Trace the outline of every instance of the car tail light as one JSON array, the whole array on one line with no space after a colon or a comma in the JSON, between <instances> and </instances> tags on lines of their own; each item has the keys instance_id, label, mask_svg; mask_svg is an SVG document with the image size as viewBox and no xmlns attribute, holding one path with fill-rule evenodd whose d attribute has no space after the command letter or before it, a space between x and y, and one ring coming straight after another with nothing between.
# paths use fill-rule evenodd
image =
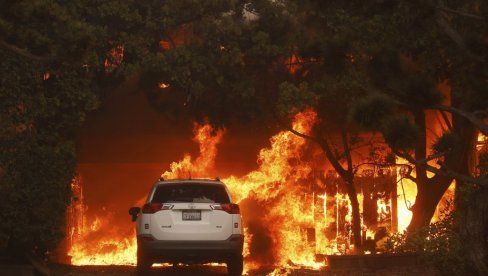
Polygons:
<instances>
[{"instance_id":1,"label":"car tail light","mask_svg":"<svg viewBox=\"0 0 488 276\"><path fill-rule=\"evenodd\" d=\"M157 212L161 210L169 210L173 208L174 206L175 205L164 203L146 203L142 208L142 213L147 213L151 214Z\"/></svg>"},{"instance_id":2,"label":"car tail light","mask_svg":"<svg viewBox=\"0 0 488 276\"><path fill-rule=\"evenodd\" d=\"M142 236L139 238L145 241L149 241L150 242L155 240L154 237L150 236Z\"/></svg>"},{"instance_id":3,"label":"car tail light","mask_svg":"<svg viewBox=\"0 0 488 276\"><path fill-rule=\"evenodd\" d=\"M226 212L230 214L240 214L240 209L238 204L230 203L226 203L222 204L214 204L209 206L214 210L221 210Z\"/></svg>"}]
</instances>

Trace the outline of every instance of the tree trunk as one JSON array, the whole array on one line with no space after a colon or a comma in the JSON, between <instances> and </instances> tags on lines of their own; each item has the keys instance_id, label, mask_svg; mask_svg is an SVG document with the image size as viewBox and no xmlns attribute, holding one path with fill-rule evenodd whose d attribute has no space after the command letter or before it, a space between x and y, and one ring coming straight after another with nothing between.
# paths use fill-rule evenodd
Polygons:
<instances>
[{"instance_id":1,"label":"tree trunk","mask_svg":"<svg viewBox=\"0 0 488 276\"><path fill-rule=\"evenodd\" d=\"M361 230L361 219L359 209L359 203L357 198L357 194L356 190L354 186L354 172L352 166L352 161L350 149L347 143L347 139L343 140L344 152L348 161L347 169L344 168L339 161L336 155L332 152L331 147L327 141L319 136L318 135L316 141L320 145L330 163L335 170L344 181L345 183L349 199L350 199L352 211L352 228L354 241L354 245L356 249L361 249L362 245ZM347 136L342 136L344 138Z\"/></svg>"},{"instance_id":2,"label":"tree trunk","mask_svg":"<svg viewBox=\"0 0 488 276\"><path fill-rule=\"evenodd\" d=\"M438 203L442 198L445 192L452 182L452 178L437 173L433 178L427 178L426 171L422 166L416 166L417 176L417 195L415 203L412 208L412 220L407 229L410 233L429 224L435 212ZM445 169L454 171L466 175L470 175L469 167L476 139L476 129L463 118L453 114L453 127L452 131L458 138L458 143L454 145L450 151L445 155L444 162ZM426 143L420 143L416 151L416 159L426 159L425 151ZM416 124L425 126L422 119L422 113L416 113ZM422 140L426 141L425 131ZM458 181L458 186L464 184Z\"/></svg>"},{"instance_id":3,"label":"tree trunk","mask_svg":"<svg viewBox=\"0 0 488 276\"><path fill-rule=\"evenodd\" d=\"M458 211L459 224L458 227L463 245L469 261L469 265L480 275L488 275L488 188L476 187L474 191L466 193L459 189L462 185L472 185L472 184L458 182L456 197L456 207ZM454 117L454 123L457 123L460 134L464 142L463 161L457 171L466 175L470 175L474 172L476 143L478 132L469 124L467 124L463 118Z\"/></svg>"},{"instance_id":4,"label":"tree trunk","mask_svg":"<svg viewBox=\"0 0 488 276\"><path fill-rule=\"evenodd\" d=\"M354 182L346 182L347 188L348 196L350 200L352 211L352 228L354 241L354 245L355 249L360 249L362 248L361 225L361 220L359 206L359 202L357 198L357 193L354 186Z\"/></svg>"},{"instance_id":5,"label":"tree trunk","mask_svg":"<svg viewBox=\"0 0 488 276\"><path fill-rule=\"evenodd\" d=\"M463 244L467 250L465 251L470 262L475 268L479 275L488 275L488 199L488 188L484 188L474 191L470 196L466 208L461 216L462 220L460 224L460 231Z\"/></svg>"},{"instance_id":6,"label":"tree trunk","mask_svg":"<svg viewBox=\"0 0 488 276\"><path fill-rule=\"evenodd\" d=\"M426 166L418 165L415 167L416 175L417 194L415 202L412 208L412 219L407 229L409 232L413 232L429 224L432 217L434 215L437 204L448 187L451 180L438 175L430 179L427 176ZM427 155L426 115L423 109L413 111L415 123L422 131L415 149L415 158L418 160L425 160Z\"/></svg>"},{"instance_id":7,"label":"tree trunk","mask_svg":"<svg viewBox=\"0 0 488 276\"><path fill-rule=\"evenodd\" d=\"M412 219L407 229L408 232L413 232L423 227L428 226L435 212L438 203L449 186L451 182L451 178L443 177L438 175L430 179L425 182L417 182L417 194L415 202L411 209L412 213Z\"/></svg>"}]
</instances>

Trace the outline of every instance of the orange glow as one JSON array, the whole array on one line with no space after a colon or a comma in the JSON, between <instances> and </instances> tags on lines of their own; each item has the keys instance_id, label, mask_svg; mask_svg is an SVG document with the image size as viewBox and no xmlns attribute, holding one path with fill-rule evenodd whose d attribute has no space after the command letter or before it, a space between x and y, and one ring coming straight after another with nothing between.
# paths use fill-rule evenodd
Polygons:
<instances>
[{"instance_id":1,"label":"orange glow","mask_svg":"<svg viewBox=\"0 0 488 276\"><path fill-rule=\"evenodd\" d=\"M251 196L263 201L271 200L276 202L264 219L270 225L280 226L270 229L275 243L279 245L274 253L282 265L291 263L319 267L324 265L314 261L315 248L308 245L304 239L307 235L306 229L314 228L314 206L313 201L317 196L307 194L300 189L300 185L292 185L306 178L311 173L311 167L305 162L297 160L292 164L291 159L299 158L307 141L287 131L282 131L270 139L271 148L262 149L258 157L259 169L240 178L233 176L223 179L233 194L234 200L238 202ZM117 264L135 264L135 236L133 232L125 238L107 234L103 238L96 240L89 239L101 229L110 229L107 224L111 218L96 218L89 224L84 224L80 232L73 240L69 254L72 258L72 263L76 265ZM224 131L215 131L208 125L201 126L195 125L195 135L194 140L200 144L200 155L195 159L187 154L178 162L170 163L170 169L161 174L163 178L195 178L206 177L213 172L215 158L217 154L217 146L223 137ZM307 133L313 125L316 115L313 111L307 111L296 116L293 127L300 132ZM244 254L249 257L250 251L249 241L254 235L245 227L246 239ZM84 217L82 213L77 217ZM315 238L308 234L309 238Z\"/></svg>"},{"instance_id":2,"label":"orange glow","mask_svg":"<svg viewBox=\"0 0 488 276\"><path fill-rule=\"evenodd\" d=\"M287 58L287 59L285 63L289 70L290 74L294 75L301 66L300 63L301 62L301 58L294 54Z\"/></svg>"},{"instance_id":3,"label":"orange glow","mask_svg":"<svg viewBox=\"0 0 488 276\"><path fill-rule=\"evenodd\" d=\"M165 39L161 39L159 42L159 46L161 50L168 50L177 46L179 46L191 41L193 41L197 39L193 32L193 28L191 24L184 24L180 26L175 30L169 33Z\"/></svg>"},{"instance_id":4,"label":"orange glow","mask_svg":"<svg viewBox=\"0 0 488 276\"><path fill-rule=\"evenodd\" d=\"M299 159L303 156L306 140L287 131L283 131L270 138L271 146L260 151L258 158L259 168L241 177L231 176L223 180L228 186L235 199L239 201L251 198L267 206L267 211L262 218L262 222L269 231L274 243L273 255L278 262L273 265L288 266L292 264L319 268L325 264L315 261L316 250L312 243L316 243L314 209L314 201L317 197L313 194L307 194L300 185L309 176L312 171L310 164ZM309 110L296 115L293 122L293 128L301 133L308 134L316 119L316 112ZM249 243L252 238L248 236L245 241ZM256 265L252 261L248 264L252 267ZM246 246L252 251L249 245Z\"/></svg>"},{"instance_id":5,"label":"orange glow","mask_svg":"<svg viewBox=\"0 0 488 276\"><path fill-rule=\"evenodd\" d=\"M75 265L109 265L113 264L126 265L136 265L136 244L135 231L132 224L127 224L130 230L120 229L114 225L111 225L111 219L108 215L102 218L98 217L93 218L91 222L87 223L86 211L87 207L84 206L80 178L76 181L73 181L73 190L77 195L78 199L71 204L70 209L77 210L73 217L79 220L69 225L69 231L73 233L70 241L71 247L68 253L71 258L71 263ZM190 155L185 155L183 159L179 162L173 162L170 166L170 170L161 175L165 178L181 178L202 177L209 171L213 169L215 159L217 152L216 146L220 143L223 135L223 131L216 131L214 135L212 127L209 124L201 126L195 124L194 128L195 134L194 141L200 144L200 155L193 161ZM136 206L142 206L144 198L137 200ZM119 235L124 232L128 233L123 236Z\"/></svg>"},{"instance_id":6,"label":"orange glow","mask_svg":"<svg viewBox=\"0 0 488 276\"><path fill-rule=\"evenodd\" d=\"M166 83L165 83L162 82L158 84L158 86L160 89L164 89L170 87L170 85Z\"/></svg>"},{"instance_id":7,"label":"orange glow","mask_svg":"<svg viewBox=\"0 0 488 276\"><path fill-rule=\"evenodd\" d=\"M283 268L304 267L317 270L326 266L321 256L332 254L345 254L352 252L351 213L351 205L338 175L319 162L309 156L322 153L306 140L288 131L281 131L270 138L268 147L261 149L257 157L258 168L241 176L230 175L221 180L227 185L235 201L241 205L245 237L244 253L245 259L245 272L268 265ZM77 265L121 264L132 265L136 263L136 238L133 224L127 223L122 230L112 223L110 214L100 215L90 219L86 215L87 206L84 206L81 185L81 178L73 182L73 192L77 198L70 207L70 254L72 264ZM358 198L363 219L364 238L373 239L377 230L381 227L391 227L393 215L393 199L397 205L398 231L404 231L410 222L412 213L407 209L415 202L416 184L407 179L401 179L401 173L399 169L384 172L381 176L366 170L357 174ZM219 172L215 167L218 149L226 130L215 130L208 124L202 125L194 124L194 140L199 146L199 153L196 158L187 153L177 162L173 162L161 175L164 179L181 178L215 178ZM316 113L312 110L307 110L293 117L292 125L295 130L308 135L317 119ZM386 182L394 189L396 198L392 199L389 195L381 197L381 191L373 190ZM142 206L144 199L134 198L135 206ZM366 211L375 214L366 220Z\"/></svg>"},{"instance_id":8,"label":"orange glow","mask_svg":"<svg viewBox=\"0 0 488 276\"><path fill-rule=\"evenodd\" d=\"M213 135L213 128L208 124L201 126L197 124L194 124L195 137L192 139L200 145L199 151L199 155L194 161L189 154L186 154L182 160L178 162L174 162L170 164L170 170L165 172L161 175L164 179L185 178L208 178L210 173L214 170L214 165L217 154L217 145L221 142L224 131L222 130L216 131Z\"/></svg>"},{"instance_id":9,"label":"orange glow","mask_svg":"<svg viewBox=\"0 0 488 276\"><path fill-rule=\"evenodd\" d=\"M412 218L412 213L409 209L414 205L417 192L417 188L416 184L411 180L407 178L403 177L403 166L399 166L397 169L397 184L398 206L398 232L402 232L406 230ZM408 162L403 159L399 158L397 160L397 164L408 164Z\"/></svg>"},{"instance_id":10,"label":"orange glow","mask_svg":"<svg viewBox=\"0 0 488 276\"><path fill-rule=\"evenodd\" d=\"M124 56L124 46L120 45L111 49L107 59L106 57L104 62L104 66L106 71L110 72L114 70L121 64L122 64Z\"/></svg>"},{"instance_id":11,"label":"orange glow","mask_svg":"<svg viewBox=\"0 0 488 276\"><path fill-rule=\"evenodd\" d=\"M124 237L120 237L120 232L118 228L111 224L110 216L105 218L96 217L88 224L86 215L87 207L84 205L83 192L81 185L81 178L78 176L72 183L73 196L76 198L72 203L68 210L69 219L68 222L68 241L71 246L68 253L71 258L71 263L75 265L104 265L117 264L132 265L136 263L136 242L134 230L132 230Z\"/></svg>"}]
</instances>

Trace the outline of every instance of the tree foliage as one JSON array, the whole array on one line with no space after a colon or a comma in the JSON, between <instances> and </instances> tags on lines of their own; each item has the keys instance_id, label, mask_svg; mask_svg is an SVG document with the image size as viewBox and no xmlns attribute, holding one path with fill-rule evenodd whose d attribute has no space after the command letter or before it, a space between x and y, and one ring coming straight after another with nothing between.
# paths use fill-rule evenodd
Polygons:
<instances>
[{"instance_id":1,"label":"tree foliage","mask_svg":"<svg viewBox=\"0 0 488 276\"><path fill-rule=\"evenodd\" d=\"M209 16L196 16L197 20L181 22L175 26L191 25L191 38L182 45L174 45L158 53L159 61L147 75L152 76L153 89L148 93L154 103L161 103L164 110L184 112L197 118L207 117L218 126L228 123L234 118L273 120L311 105L317 110L320 119L312 139L318 141L334 168L349 181L353 181L354 169L350 161L352 145L343 141L359 141L352 138L365 129L379 131L396 155L407 160L417 175L408 176L417 183L419 192L413 209L414 217L410 226L412 230L427 225L432 217L437 203L453 179L463 182L482 183L470 173L469 160L474 148L476 131L486 132L487 127L483 120L487 117L486 86L487 73L486 60L487 10L486 4L481 1L311 1L237 1ZM436 111L445 129L435 143L427 139L439 123L427 117ZM168 84L169 89L157 89L156 81ZM168 106L167 98L179 99ZM440 89L441 82L448 85L449 89ZM429 170L435 177L426 177Z\"/></svg>"},{"instance_id":2,"label":"tree foliage","mask_svg":"<svg viewBox=\"0 0 488 276\"><path fill-rule=\"evenodd\" d=\"M94 37L88 25L73 19L65 8L51 1L7 1L1 3L0 30L0 51L2 58L0 69L0 118L1 129L0 138L0 205L2 210L0 232L8 241L8 247L16 252L33 251L43 253L54 248L64 234L65 211L71 197L71 189L70 185L76 163L74 133L75 129L84 119L87 112L93 110L99 103L92 89L87 70L82 67L81 61L87 58L86 46Z\"/></svg>"},{"instance_id":3,"label":"tree foliage","mask_svg":"<svg viewBox=\"0 0 488 276\"><path fill-rule=\"evenodd\" d=\"M56 191L62 194L52 208L65 205L75 158L74 131L89 111L97 107L101 92L131 73L139 73L141 86L154 106L177 119L210 120L217 128L238 121L260 120L266 122L281 122L294 113L312 105L320 118L314 133L309 138L317 142L332 165L351 187L357 167L351 162L354 149L372 144L359 136L365 130L380 131L395 154L408 160L415 169L419 193L414 210L414 228L428 223L435 205L453 178L463 182L481 183L470 174L468 162L477 130L488 133L484 120L487 116L487 21L488 8L485 2L476 0L422 1L299 1L223 0L195 1L191 0L87 1L36 0L32 1L3 1L0 5L0 51L2 58L0 86L1 143L0 178L3 205L13 203L10 192L25 185L27 203L35 202L36 185L25 180L36 174L48 196ZM427 151L427 135L434 127L425 115L433 110L438 111L446 127L444 134L432 146L434 155ZM56 233L57 218L47 215L44 229L25 228L33 231L31 237L47 237L46 232ZM7 226L0 227L1 233L19 241L25 234ZM450 89L447 93L438 87L441 82L447 83ZM41 241L43 249L53 247L48 239ZM13 214L4 214L11 225L17 216ZM46 159L57 166L45 167ZM355 190L350 188L349 197L355 198ZM428 162L436 158L441 167ZM427 171L433 172L435 177L427 179ZM359 216L357 211L354 216L358 225Z\"/></svg>"},{"instance_id":4,"label":"tree foliage","mask_svg":"<svg viewBox=\"0 0 488 276\"><path fill-rule=\"evenodd\" d=\"M395 233L390 235L387 240L385 246L388 253L412 253L417 254L422 261L429 265L433 266L443 275L466 275L475 273L469 266L468 258L466 256L467 248L463 246L462 238L457 228L458 223L455 215L453 211L446 208L442 212L442 218L435 222L418 230L414 233L408 235L405 233Z\"/></svg>"},{"instance_id":5,"label":"tree foliage","mask_svg":"<svg viewBox=\"0 0 488 276\"><path fill-rule=\"evenodd\" d=\"M132 21L131 13L127 7L117 10L117 1L103 2L37 0L33 1L1 1L0 6L0 54L2 61L0 68L0 160L0 199L1 215L0 236L7 241L9 250L42 254L55 248L64 235L65 216L66 208L71 199L71 181L75 173L76 159L76 130L85 119L88 113L98 107L102 93L100 88L108 88L108 84L117 80L117 75L123 69L112 49L124 43L109 38L122 36L120 27L109 30L103 21L110 16L114 20L123 18Z\"/></svg>"}]
</instances>

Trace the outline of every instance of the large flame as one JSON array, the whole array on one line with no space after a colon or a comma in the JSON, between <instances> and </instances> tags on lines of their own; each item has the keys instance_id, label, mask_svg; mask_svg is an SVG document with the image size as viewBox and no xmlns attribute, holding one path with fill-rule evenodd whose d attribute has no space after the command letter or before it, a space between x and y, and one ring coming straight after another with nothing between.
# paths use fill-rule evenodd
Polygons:
<instances>
[{"instance_id":1,"label":"large flame","mask_svg":"<svg viewBox=\"0 0 488 276\"><path fill-rule=\"evenodd\" d=\"M271 147L261 150L258 157L259 168L242 177L231 176L223 180L239 202L248 199L253 200L258 207L265 209L259 222L269 231L273 249L271 259L275 260L275 264L282 266L290 264L297 264L316 267L323 265L315 262L315 247L311 245L316 241L314 208L317 195L308 193L303 189L304 181L308 179L312 171L310 164L302 159L306 140L295 135L288 131L282 131L270 139ZM311 130L316 118L315 112L310 110L297 114L291 127L300 132L306 134ZM257 218L244 218L244 221L254 222ZM246 214L250 216L254 214Z\"/></svg>"},{"instance_id":2,"label":"large flame","mask_svg":"<svg viewBox=\"0 0 488 276\"><path fill-rule=\"evenodd\" d=\"M122 231L119 227L112 224L112 220L109 213L102 218L97 216L89 223L86 216L87 206L84 205L83 194L81 185L82 181L79 175L72 184L72 189L76 200L74 200L69 208L68 213L70 216L68 238L71 246L68 253L71 258L71 263L75 265L106 265L117 264L132 265L136 263L136 247L135 232L132 227Z\"/></svg>"},{"instance_id":3,"label":"large flame","mask_svg":"<svg viewBox=\"0 0 488 276\"><path fill-rule=\"evenodd\" d=\"M323 158L318 161L314 158L322 153L304 139L288 131L282 131L270 138L270 147L261 149L257 157L258 168L241 176L231 175L222 179L227 185L235 201L240 204L243 216L245 237L244 251L246 271L264 266L277 267L308 267L317 270L325 265L322 256L329 254L346 254L351 247L351 206L338 174L327 169ZM102 214L89 220L85 214L88 207L84 206L80 179L73 182L73 190L77 198L72 204L69 212L74 219L70 224L70 247L69 253L73 265L128 264L133 266L136 262L136 239L132 224L127 223L126 228L119 228L111 222L110 214ZM356 180L360 186L358 194L363 220L364 237L374 241L376 231L385 226L391 231L404 231L411 220L411 212L407 209L414 203L416 192L416 185L407 179L401 177L402 173L398 171L373 172L366 170L358 173ZM189 154L184 155L180 161L171 163L169 168L160 175L165 179L180 178L206 178L217 176L219 172L215 167L217 148L223 137L225 130L214 130L209 124L201 125L194 124L194 141L200 145L199 154L195 159ZM304 134L309 134L316 120L316 113L312 110L307 110L293 117L292 128ZM133 199L138 207L143 204L144 199ZM374 189L384 189L382 193ZM369 218L367 212L372 213Z\"/></svg>"},{"instance_id":4,"label":"large flame","mask_svg":"<svg viewBox=\"0 0 488 276\"><path fill-rule=\"evenodd\" d=\"M313 261L316 252L306 241L308 229L314 229L314 200L319 197L313 194L309 195L301 190L300 182L307 178L312 171L310 165L300 160L306 140L284 130L270 139L271 147L261 150L258 157L259 169L249 173L242 177L231 176L223 180L228 186L236 202L249 198L257 201L261 204L270 204L261 223L270 224L269 234L272 238L274 250L273 257L280 264L290 263L310 265L316 267L320 265ZM110 222L109 216L102 219L96 218L89 223L85 222L77 227L77 232L71 240L72 246L68 253L72 257L71 262L76 265L123 264L135 264L136 243L133 231L122 237L114 233L120 230L113 227L107 227ZM209 124L201 126L195 125L195 135L194 140L200 144L200 155L194 160L188 153L178 162L173 162L168 170L161 174L163 178L189 178L208 177L213 170L218 145L222 139L223 131L214 131ZM314 122L316 115L313 111L307 111L297 115L293 123L293 128L305 134L310 130ZM248 257L251 249L249 243L254 234L245 227L246 239L244 254ZM79 210L84 210L83 201L80 199L72 204ZM83 211L79 211L77 217L86 219ZM308 233L308 238L315 240L315 236ZM114 229L113 233L109 234L107 229ZM102 233L106 234L97 238Z\"/></svg>"},{"instance_id":5,"label":"large flame","mask_svg":"<svg viewBox=\"0 0 488 276\"><path fill-rule=\"evenodd\" d=\"M104 214L103 218L96 216L89 224L86 220L86 208L83 201L81 182L79 177L73 183L73 191L76 195L77 199L70 207L70 212L75 220L70 224L69 231L71 232L70 239L71 247L68 253L71 258L71 263L75 265L110 265L115 264L132 265L136 264L136 244L135 232L132 224L128 224L130 228L126 229L121 229L113 224L109 214ZM207 124L202 126L195 124L194 130L195 134L194 141L200 144L200 154L194 161L188 153L180 162L173 162L170 166L170 170L163 173L161 177L170 178L183 178L200 177L207 174L207 172L212 170L217 152L216 146L220 143L224 131L218 131L214 132L211 126ZM144 197L136 201L136 205L141 206L144 201Z\"/></svg>"},{"instance_id":6,"label":"large flame","mask_svg":"<svg viewBox=\"0 0 488 276\"><path fill-rule=\"evenodd\" d=\"M217 145L221 142L224 131L222 130L214 131L212 127L208 124L202 125L194 124L194 129L195 135L193 140L200 145L199 151L199 155L194 161L189 153L185 155L182 161L170 163L170 170L164 172L161 176L166 179L185 178L189 178L208 177L210 173L214 170L214 165L217 154Z\"/></svg>"},{"instance_id":7,"label":"large flame","mask_svg":"<svg viewBox=\"0 0 488 276\"><path fill-rule=\"evenodd\" d=\"M402 164L409 164L405 159L398 158L397 163L401 165L397 167L397 183L398 205L398 232L405 232L412 218L412 211L409 209L414 205L417 192L417 188L416 184L410 179L405 177L406 171Z\"/></svg>"}]
</instances>

